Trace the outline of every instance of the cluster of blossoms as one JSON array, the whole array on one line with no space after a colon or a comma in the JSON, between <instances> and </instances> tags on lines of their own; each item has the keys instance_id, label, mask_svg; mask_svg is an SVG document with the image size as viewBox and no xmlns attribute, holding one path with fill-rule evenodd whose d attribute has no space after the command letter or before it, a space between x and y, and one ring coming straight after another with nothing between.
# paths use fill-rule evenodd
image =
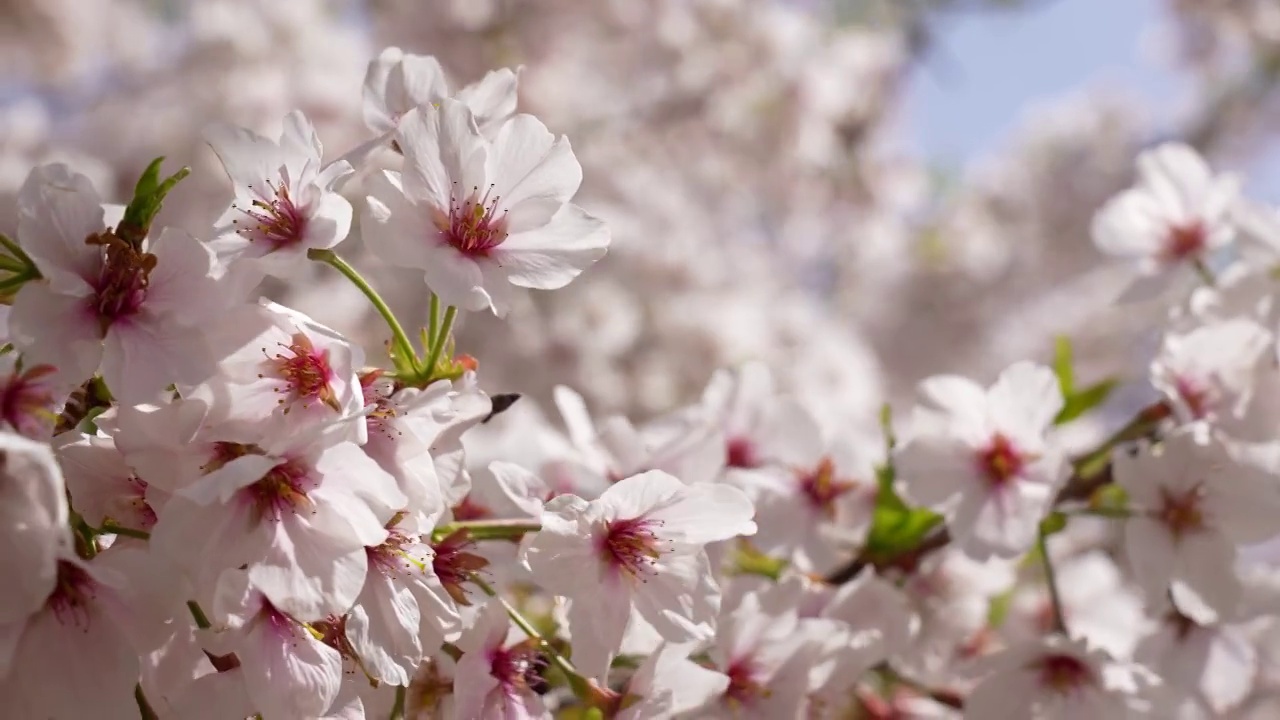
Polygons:
<instances>
[{"instance_id":1,"label":"cluster of blossoms","mask_svg":"<svg viewBox=\"0 0 1280 720\"><path fill-rule=\"evenodd\" d=\"M560 290L604 256L611 240L606 224L573 203L584 174L569 141L517 107L518 70L498 70L453 90L436 60L388 48L369 65L363 93L367 139L339 157L328 155L302 112L285 116L278 139L219 124L204 134L234 187L234 200L205 236L154 226L163 201L182 196L185 170L166 178L153 162L125 206L105 205L88 178L59 163L34 168L21 188L15 238L0 238L0 289L8 309L0 361L0 556L9 569L0 596L0 715L27 718L804 718L1263 718L1280 707L1280 586L1274 540L1280 537L1280 461L1275 267L1280 263L1280 212L1243 199L1235 178L1216 174L1189 146L1162 145L1138 157L1138 180L1096 214L1093 238L1131 284L1119 302L1158 329L1134 414L1098 438L1115 382L1078 385L1067 342L1038 362L1014 362L989 385L945 374L921 382L918 405L865 429L778 387L763 363L718 371L698 401L637 424L622 416L593 417L580 394L556 388L557 423L514 396L480 390L481 365L453 335L459 318L507 315L527 290ZM269 282L296 279L317 268L335 273L371 303L390 339L376 354L296 310L258 297ZM412 269L429 291L425 327L411 336L379 291L336 251L350 237L386 265Z\"/></svg>"}]
</instances>

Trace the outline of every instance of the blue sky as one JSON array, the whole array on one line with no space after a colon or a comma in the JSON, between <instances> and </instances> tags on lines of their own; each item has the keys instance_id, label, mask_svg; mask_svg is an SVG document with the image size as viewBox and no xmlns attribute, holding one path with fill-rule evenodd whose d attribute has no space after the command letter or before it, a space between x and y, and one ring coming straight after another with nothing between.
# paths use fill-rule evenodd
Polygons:
<instances>
[{"instance_id":1,"label":"blue sky","mask_svg":"<svg viewBox=\"0 0 1280 720\"><path fill-rule=\"evenodd\" d=\"M1036 9L1013 12L967 12L948 15L938 27L938 49L916 73L910 98L911 137L928 156L944 161L962 162L998 148L1030 105L1062 95L1091 82L1129 88L1160 105L1174 104L1178 90L1175 80L1142 55L1143 35L1159 21L1160 0L1033 0Z\"/></svg>"}]
</instances>

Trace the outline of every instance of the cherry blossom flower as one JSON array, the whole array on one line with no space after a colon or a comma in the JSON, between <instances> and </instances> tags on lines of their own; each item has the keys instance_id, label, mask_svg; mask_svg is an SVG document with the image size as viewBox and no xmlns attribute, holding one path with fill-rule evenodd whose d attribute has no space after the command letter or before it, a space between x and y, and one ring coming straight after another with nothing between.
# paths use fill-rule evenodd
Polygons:
<instances>
[{"instance_id":1,"label":"cherry blossom flower","mask_svg":"<svg viewBox=\"0 0 1280 720\"><path fill-rule=\"evenodd\" d=\"M761 529L752 542L760 551L789 558L803 567L818 572L828 572L849 555L849 547L860 543L871 522L878 489L872 444L866 440L850 437L832 438L812 414L797 402L784 400L775 405L768 438L756 448L758 466L754 471L729 474L725 481L743 490L758 509L756 518Z\"/></svg>"},{"instance_id":2,"label":"cherry blossom flower","mask_svg":"<svg viewBox=\"0 0 1280 720\"><path fill-rule=\"evenodd\" d=\"M1102 551L1089 551L1081 554L1053 556L1056 582L1062 616L1073 637L1081 639L1115 657L1131 657L1138 642L1153 627L1145 611L1143 598L1133 587L1117 564ZM1002 627L1004 636L1012 640L1030 640L1053 630L1055 621L1053 605L1045 582L1018 586L1009 600L1008 614Z\"/></svg>"},{"instance_id":3,"label":"cherry blossom flower","mask_svg":"<svg viewBox=\"0 0 1280 720\"><path fill-rule=\"evenodd\" d=\"M1011 557L1026 551L1035 540L1037 527L1065 476L1066 464L1049 431L1064 402L1056 378L1050 369L1027 362L1011 365L987 391L968 379L941 375L922 382L921 391L930 404L917 408L904 443L895 457L905 492L918 503L947 513L949 529L961 549L979 559L991 556Z\"/></svg>"},{"instance_id":4,"label":"cherry blossom flower","mask_svg":"<svg viewBox=\"0 0 1280 720\"><path fill-rule=\"evenodd\" d=\"M197 591L212 595L224 570L246 566L249 581L279 610L310 621L346 611L358 596L364 584L368 563L366 548L381 545L388 536L385 525L406 500L390 477L354 443L304 435L265 445L209 438L193 446L191 454L203 456L203 476L176 491L160 513L151 538L153 545L191 572Z\"/></svg>"},{"instance_id":5,"label":"cherry blossom flower","mask_svg":"<svg viewBox=\"0 0 1280 720\"><path fill-rule=\"evenodd\" d=\"M225 318L221 330L225 339L218 342L234 350L219 363L217 373L188 396L206 398L219 418L228 422L285 427L295 430L353 419L345 424L352 440L362 443L367 439L364 422L357 418L364 406L364 395L355 371L363 362L362 350L334 331L293 310L265 301L237 309Z\"/></svg>"},{"instance_id":6,"label":"cherry blossom flower","mask_svg":"<svg viewBox=\"0 0 1280 720\"><path fill-rule=\"evenodd\" d=\"M69 388L59 386L55 381L57 370L53 365L30 365L14 353L0 354L0 428L7 429L34 440L46 440L52 435L58 412L64 404L69 394Z\"/></svg>"},{"instance_id":7,"label":"cherry blossom flower","mask_svg":"<svg viewBox=\"0 0 1280 720\"><path fill-rule=\"evenodd\" d=\"M154 649L157 632L172 620L139 590L147 583L145 554L111 549L87 563L67 554L56 559L55 582L37 610L28 617L0 624L0 712L9 717L70 717L135 718L139 710L133 693L140 674L140 657ZM56 676L58 683L47 682Z\"/></svg>"},{"instance_id":8,"label":"cherry blossom flower","mask_svg":"<svg viewBox=\"0 0 1280 720\"><path fill-rule=\"evenodd\" d=\"M929 683L944 683L958 680L956 663L970 660L977 654L989 649L990 639L988 630L992 598L1008 592L1014 587L1017 577L1012 561L993 558L979 562L957 548L949 547L925 558L918 568L903 581L902 591L908 599L908 611L912 617L910 623L909 646L894 658L895 665L918 680Z\"/></svg>"},{"instance_id":9,"label":"cherry blossom flower","mask_svg":"<svg viewBox=\"0 0 1280 720\"><path fill-rule=\"evenodd\" d=\"M408 112L420 106L433 104L450 97L462 102L471 110L480 129L486 136L492 136L505 120L515 113L517 102L517 72L507 69L492 70L478 82L464 88L455 95L450 93L444 71L436 57L406 53L397 47L387 47L369 65L364 83L363 98L364 123L371 129L389 136Z\"/></svg>"},{"instance_id":10,"label":"cherry blossom flower","mask_svg":"<svg viewBox=\"0 0 1280 720\"><path fill-rule=\"evenodd\" d=\"M1189 426L1174 432L1157 445L1143 447L1135 454L1118 454L1115 459L1115 481L1127 491L1135 514L1125 521L1125 549L1134 579L1151 602L1163 598L1175 582L1197 595L1206 604L1219 612L1229 612L1240 599L1240 581L1232 568L1238 545L1261 542L1279 534L1274 520L1280 512L1280 496L1273 482L1262 471L1234 459L1223 441L1199 426Z\"/></svg>"},{"instance_id":11,"label":"cherry blossom flower","mask_svg":"<svg viewBox=\"0 0 1280 720\"><path fill-rule=\"evenodd\" d=\"M1135 658L1158 674L1168 685L1193 692L1177 694L1193 705L1198 705L1217 716L1224 716L1240 705L1249 695L1258 676L1259 660L1255 646L1250 642L1244 629L1238 626L1213 622L1202 625L1171 607L1161 619L1157 629L1142 641L1135 652Z\"/></svg>"},{"instance_id":12,"label":"cherry blossom flower","mask_svg":"<svg viewBox=\"0 0 1280 720\"><path fill-rule=\"evenodd\" d=\"M1256 322L1245 318L1236 318L1222 322L1200 326L1184 334L1166 334L1161 351L1152 364L1152 382L1171 402L1184 422L1199 420L1238 420L1243 416L1252 397L1256 371L1273 341L1272 334Z\"/></svg>"},{"instance_id":13,"label":"cherry blossom flower","mask_svg":"<svg viewBox=\"0 0 1280 720\"><path fill-rule=\"evenodd\" d=\"M32 171L19 197L19 242L39 267L44 279L27 283L18 293L9 320L13 344L21 351L28 366L50 365L58 369L57 383L78 384L100 370L114 397L126 402L154 400L169 383L197 383L212 373L213 353L200 325L220 309L213 254L204 244L172 228L136 248L107 229L100 198L86 177L73 173L63 165L47 165Z\"/></svg>"},{"instance_id":14,"label":"cherry blossom flower","mask_svg":"<svg viewBox=\"0 0 1280 720\"><path fill-rule=\"evenodd\" d=\"M236 199L218 222L220 234L214 245L220 257L246 286L256 285L263 275L289 275L305 263L307 250L332 248L348 236L353 214L350 202L336 192L336 185L354 169L344 160L323 164L321 143L311 122L298 110L285 116L280 140L269 139L244 128L216 124L205 131L206 140L217 155L233 184Z\"/></svg>"},{"instance_id":15,"label":"cherry blossom flower","mask_svg":"<svg viewBox=\"0 0 1280 720\"><path fill-rule=\"evenodd\" d=\"M212 606L217 622L213 648L223 654L234 652L239 662L239 675L252 706L265 717L321 717L338 696L342 674L341 654L323 642L293 617L280 609L252 585L248 573L231 569L218 584L218 593Z\"/></svg>"},{"instance_id":16,"label":"cherry blossom flower","mask_svg":"<svg viewBox=\"0 0 1280 720\"><path fill-rule=\"evenodd\" d=\"M898 29L832 24L811 3L546 3L522 13L500 2L361 3L358 29L325 3L198 3L175 25L125 13L132 43L69 42L49 29L93 28L102 17L43 2L17 44L134 51L151 47L153 31L182 36L181 73L130 81L152 62L107 63L121 74L107 103L32 123L28 107L0 108L0 188L16 189L34 161L66 154L67 128L90 181L61 165L38 166L16 196L17 244L0 235L0 717L361 718L1280 718L1280 211L1238 197L1236 178L1216 174L1187 145L1165 144L1142 155L1136 184L1107 201L1130 150L1151 136L1135 117L1101 103L1055 115L935 210L920 163L871 151L909 53ZM151 177L137 183L130 223L91 186L122 191L139 139L189 150L198 133L174 119L216 123L208 136L234 188L234 205L210 195L199 164L153 218L184 228L207 228L198 241L152 221ZM1196 24L1194 60L1213 65L1222 47L1258 44L1274 22L1263 2L1170 4ZM1019 361L984 385L946 374L926 379L922 400L902 426L872 432L876 407L941 362L984 373L992 360L1045 354L1045 337L1066 334L1052 370ZM365 200L358 249L387 266L360 278L306 261L325 258L349 234L353 206L338 193L354 180ZM383 324L443 359L427 379L377 350ZM920 538L896 524L882 484L945 520ZM270 138L218 123L259 124L303 106ZM483 63L515 48L533 67L484 73ZM437 58L388 48L369 63L365 40L434 48ZM574 204L585 171L591 201L612 229ZM472 312L443 332L437 301ZM364 75L364 114L338 99ZM576 284L617 236L622 253ZM1124 298L1156 301L1097 312L1126 283ZM1093 220L1094 245L1059 241ZM455 92L443 68L483 80ZM124 112L130 131L113 134L111 116ZM537 403L552 401L562 422L543 417Z\"/></svg>"},{"instance_id":17,"label":"cherry blossom flower","mask_svg":"<svg viewBox=\"0 0 1280 720\"><path fill-rule=\"evenodd\" d=\"M557 386L552 393L567 430L570 450L561 454L552 471L563 483L550 482L553 486L583 497L595 497L613 482L649 470L661 470L690 483L709 482L719 478L725 463L723 437L699 415L682 414L639 429L626 417L615 415L597 421L591 416L581 395L564 386Z\"/></svg>"},{"instance_id":18,"label":"cherry blossom flower","mask_svg":"<svg viewBox=\"0 0 1280 720\"><path fill-rule=\"evenodd\" d=\"M150 487L126 461L109 437L68 433L60 436L56 448L57 457L65 476L67 489L79 514L94 527L101 527L108 519L121 527L144 531L150 531L158 519L151 503L162 504L166 497L155 497L161 491Z\"/></svg>"},{"instance_id":19,"label":"cherry blossom flower","mask_svg":"<svg viewBox=\"0 0 1280 720\"><path fill-rule=\"evenodd\" d=\"M1084 642L1052 635L1043 639L1014 646L979 662L986 675L966 698L964 711L966 719L987 720L1038 718L1095 718L1100 720L1133 718L1135 710L1130 701L1139 681L1125 668L1114 662L1099 650L1089 648Z\"/></svg>"},{"instance_id":20,"label":"cherry blossom flower","mask_svg":"<svg viewBox=\"0 0 1280 720\"><path fill-rule=\"evenodd\" d=\"M68 526L69 514L62 474L47 446L7 432L0 432L0 511L3 515L0 536L0 571L8 579L0 593L0 622L9 625L19 623L28 615L43 606L57 584L60 558L69 553L71 534Z\"/></svg>"},{"instance_id":21,"label":"cherry blossom flower","mask_svg":"<svg viewBox=\"0 0 1280 720\"><path fill-rule=\"evenodd\" d=\"M768 718L801 716L806 705L811 670L817 657L824 650L823 633L829 627L825 621L801 620L778 594L746 593L735 607L723 611L717 625L715 640L709 651L712 667L728 677L728 683L723 692L698 711L694 716L712 718Z\"/></svg>"},{"instance_id":22,"label":"cherry blossom flower","mask_svg":"<svg viewBox=\"0 0 1280 720\"><path fill-rule=\"evenodd\" d=\"M545 681L542 674L549 662L530 638L511 643L508 636L513 633L504 606L498 600L492 600L480 609L474 625L463 632L456 645L463 654L457 666L454 682L454 711L456 717L465 718L503 717L515 720L552 717L536 691Z\"/></svg>"},{"instance_id":23,"label":"cherry blossom flower","mask_svg":"<svg viewBox=\"0 0 1280 720\"><path fill-rule=\"evenodd\" d=\"M675 716L698 709L714 698L724 693L730 681L728 676L698 664L689 659L684 647L663 642L653 653L648 655L627 682L619 698L620 712L616 715L621 720L644 720L648 718Z\"/></svg>"},{"instance_id":24,"label":"cherry blossom flower","mask_svg":"<svg viewBox=\"0 0 1280 720\"><path fill-rule=\"evenodd\" d=\"M462 434L481 421L493 406L488 396L475 385L473 378L465 377L456 382L438 381L423 389L411 387L396 388L394 383L377 372L364 374L360 379L365 406L373 409L366 415L367 441L363 448L383 469L395 478L400 489L408 497L407 510L421 514L424 520L432 523L437 522L459 494L466 495L466 489L452 487L464 476L465 454L461 441Z\"/></svg>"},{"instance_id":25,"label":"cherry blossom flower","mask_svg":"<svg viewBox=\"0 0 1280 720\"><path fill-rule=\"evenodd\" d=\"M1203 159L1190 146L1169 143L1159 146L1138 157L1139 184L1114 198L1101 209L1094 220L1093 233L1096 244L1105 253L1133 261L1139 277L1126 292L1126 298L1136 300L1148 299L1168 288L1180 275L1188 277L1196 265L1205 266L1214 252L1230 243L1236 235L1230 212L1237 197L1239 182L1234 176L1215 176Z\"/></svg>"},{"instance_id":26,"label":"cherry blossom flower","mask_svg":"<svg viewBox=\"0 0 1280 720\"><path fill-rule=\"evenodd\" d=\"M589 503L575 496L561 496L547 503L542 519L543 527L524 547L522 559L535 576L572 601L567 618L580 668L593 677L601 677L621 643L630 616L638 614L670 642L685 642L709 638L717 614L718 594L703 546L708 543L756 532L751 503L740 491L725 485L709 484L687 485L661 471L650 471L622 480Z\"/></svg>"},{"instance_id":27,"label":"cherry blossom flower","mask_svg":"<svg viewBox=\"0 0 1280 720\"><path fill-rule=\"evenodd\" d=\"M506 121L491 142L480 134L471 111L458 100L444 99L435 107L416 108L402 119L395 137L406 156L402 173L387 171L371 178L367 210L362 220L362 231L369 246L387 261L425 271L427 285L447 304L470 310L493 309L497 315L505 314L510 303L510 285L539 289L561 288L606 253L609 237L604 224L569 202L581 182L581 170L566 139L556 139L537 119L519 114Z\"/></svg>"},{"instance_id":28,"label":"cherry blossom flower","mask_svg":"<svg viewBox=\"0 0 1280 720\"><path fill-rule=\"evenodd\" d=\"M440 562L446 580L451 580L450 563L459 563L459 558L450 556L448 546L443 554L433 549L428 540L406 528L392 526L385 541L378 546L367 548L369 572L360 595L345 621L346 638L359 657L366 672L373 678L393 685L408 686L413 672L428 651L456 638L461 627L456 601L435 570L435 562Z\"/></svg>"},{"instance_id":29,"label":"cherry blossom flower","mask_svg":"<svg viewBox=\"0 0 1280 720\"><path fill-rule=\"evenodd\" d=\"M720 429L724 440L725 470L727 474L758 469L766 463L764 450L775 424L771 420L776 398L773 379L767 366L759 362L749 362L732 371L723 370L715 373L703 393L698 411L706 413Z\"/></svg>"},{"instance_id":30,"label":"cherry blossom flower","mask_svg":"<svg viewBox=\"0 0 1280 720\"><path fill-rule=\"evenodd\" d=\"M873 569L867 569L851 581L834 590L827 599L818 616L831 622L821 628L826 631L822 649L810 674L815 696L828 703L836 703L873 665L899 657L908 649L913 629L913 619L908 598L889 581L876 575Z\"/></svg>"}]
</instances>

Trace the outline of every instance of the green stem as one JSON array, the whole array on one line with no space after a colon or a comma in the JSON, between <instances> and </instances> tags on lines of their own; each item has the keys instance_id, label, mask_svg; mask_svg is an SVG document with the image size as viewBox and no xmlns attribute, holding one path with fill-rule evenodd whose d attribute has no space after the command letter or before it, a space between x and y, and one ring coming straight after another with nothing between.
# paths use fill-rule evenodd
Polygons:
<instances>
[{"instance_id":1,"label":"green stem","mask_svg":"<svg viewBox=\"0 0 1280 720\"><path fill-rule=\"evenodd\" d=\"M0 291L7 291L14 288L18 288L31 281L39 279L39 275L30 270L25 270L20 273L9 278L0 283Z\"/></svg>"},{"instance_id":2,"label":"green stem","mask_svg":"<svg viewBox=\"0 0 1280 720\"><path fill-rule=\"evenodd\" d=\"M1142 409L1135 417L1105 440L1098 448L1073 461L1073 466L1077 477L1084 480L1092 479L1103 471L1109 463L1111 454L1115 448L1122 444L1148 437L1154 429L1158 428L1162 422L1172 414L1171 409L1164 402L1159 402Z\"/></svg>"},{"instance_id":3,"label":"green stem","mask_svg":"<svg viewBox=\"0 0 1280 720\"><path fill-rule=\"evenodd\" d=\"M541 530L541 524L533 521L519 520L490 520L486 521L463 521L450 523L436 527L432 532L432 541L438 541L459 530L466 530L470 540L517 540L529 533Z\"/></svg>"},{"instance_id":4,"label":"green stem","mask_svg":"<svg viewBox=\"0 0 1280 720\"><path fill-rule=\"evenodd\" d=\"M1056 632L1066 635L1067 633L1062 601L1057 585L1055 571L1047 547L1046 535L1042 530L1038 532L1037 547L1044 569L1046 583L1051 605L1053 625Z\"/></svg>"},{"instance_id":5,"label":"green stem","mask_svg":"<svg viewBox=\"0 0 1280 720\"><path fill-rule=\"evenodd\" d=\"M74 532L75 547L78 555L84 559L89 560L96 556L98 549L96 541L96 532L79 514L72 510L69 517L70 524Z\"/></svg>"},{"instance_id":6,"label":"green stem","mask_svg":"<svg viewBox=\"0 0 1280 720\"><path fill-rule=\"evenodd\" d=\"M1193 260L1193 266L1197 274L1205 285L1212 288L1217 285L1216 277L1204 261L1200 259Z\"/></svg>"},{"instance_id":7,"label":"green stem","mask_svg":"<svg viewBox=\"0 0 1280 720\"><path fill-rule=\"evenodd\" d=\"M35 263L25 251L15 242L2 233L0 233L0 244L14 257L22 261L31 272L35 278L40 278L41 276Z\"/></svg>"},{"instance_id":8,"label":"green stem","mask_svg":"<svg viewBox=\"0 0 1280 720\"><path fill-rule=\"evenodd\" d=\"M0 254L0 269L14 274L21 273L27 269L27 265L20 259L4 254Z\"/></svg>"},{"instance_id":9,"label":"green stem","mask_svg":"<svg viewBox=\"0 0 1280 720\"><path fill-rule=\"evenodd\" d=\"M209 629L211 624L204 612L197 602L193 600L187 602L187 606L196 624L199 629Z\"/></svg>"},{"instance_id":10,"label":"green stem","mask_svg":"<svg viewBox=\"0 0 1280 720\"><path fill-rule=\"evenodd\" d=\"M97 532L104 534L113 534L145 540L150 538L149 532L121 526L117 525L107 520Z\"/></svg>"},{"instance_id":11,"label":"green stem","mask_svg":"<svg viewBox=\"0 0 1280 720\"><path fill-rule=\"evenodd\" d=\"M400 368L403 362L408 368L416 373L420 371L412 344L393 312L372 286L348 263L331 250L314 248L308 251L308 259L330 265L342 274L366 296L387 324L393 335L399 359L395 360L396 367Z\"/></svg>"},{"instance_id":12,"label":"green stem","mask_svg":"<svg viewBox=\"0 0 1280 720\"><path fill-rule=\"evenodd\" d=\"M436 368L445 346L449 339L457 310L456 306L448 306L445 311L443 318L432 344L425 369L429 378L434 375Z\"/></svg>"},{"instance_id":13,"label":"green stem","mask_svg":"<svg viewBox=\"0 0 1280 720\"><path fill-rule=\"evenodd\" d=\"M433 292L430 295L428 326L428 347L434 346L439 331L440 313L440 301L438 295Z\"/></svg>"},{"instance_id":14,"label":"green stem","mask_svg":"<svg viewBox=\"0 0 1280 720\"><path fill-rule=\"evenodd\" d=\"M389 716L389 720L404 720L405 716L406 690L405 686L397 686L396 689L394 704Z\"/></svg>"}]
</instances>

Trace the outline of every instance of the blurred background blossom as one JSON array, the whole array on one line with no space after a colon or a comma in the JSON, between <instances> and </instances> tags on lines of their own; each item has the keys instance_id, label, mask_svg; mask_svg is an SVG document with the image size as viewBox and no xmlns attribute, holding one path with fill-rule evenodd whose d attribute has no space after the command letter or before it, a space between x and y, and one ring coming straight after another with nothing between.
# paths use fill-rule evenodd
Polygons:
<instances>
[{"instance_id":1,"label":"blurred background blossom","mask_svg":"<svg viewBox=\"0 0 1280 720\"><path fill-rule=\"evenodd\" d=\"M15 192L33 165L68 160L118 202L152 157L191 165L194 174L166 204L161 222L205 234L232 192L200 133L207 123L221 119L268 133L295 107L314 120L330 157L368 140L354 97L369 60L388 44L439 58L457 87L497 67L520 67L520 105L571 139L586 176L579 202L611 223L615 240L609 256L565 291L525 295L505 320L469 313L461 329L460 349L480 359L489 392L519 391L547 406L555 384L577 387L596 411L648 418L695 398L715 369L758 358L770 364L781 383L851 424L872 423L881 401L903 401L920 378L946 370L987 380L1015 358L1048 358L1055 334L1073 338L1082 375L1142 375L1152 348L1112 340L1142 327L1143 319L1107 312L1122 283L1090 242L1088 222L1102 201L1131 182L1133 154L1162 139L1186 139L1222 167L1250 172L1255 197L1280 198L1270 136L1280 113L1280 6L1268 0L442 0L0 0L0 231L13 234ZM299 282L268 287L274 296L372 344L382 341L379 321L343 279L319 269ZM408 323L424 322L427 296L420 282L385 282L417 274L356 253L378 286L401 289L388 299ZM1118 393L1114 417L1125 417L1137 400ZM359 180L344 189L358 203L363 196Z\"/></svg>"}]
</instances>

